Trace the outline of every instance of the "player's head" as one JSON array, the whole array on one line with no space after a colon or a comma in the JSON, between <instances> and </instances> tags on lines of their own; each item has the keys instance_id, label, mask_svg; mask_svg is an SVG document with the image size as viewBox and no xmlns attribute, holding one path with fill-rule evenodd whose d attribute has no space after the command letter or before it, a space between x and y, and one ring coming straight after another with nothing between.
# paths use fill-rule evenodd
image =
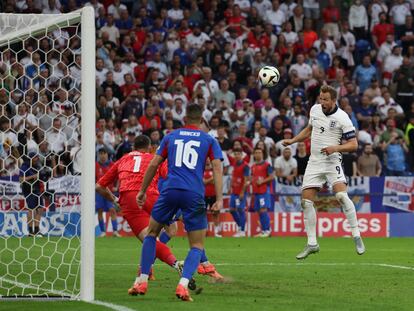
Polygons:
<instances>
[{"instance_id":1,"label":"player's head","mask_svg":"<svg viewBox=\"0 0 414 311\"><path fill-rule=\"evenodd\" d=\"M242 160L242 152L243 152L241 148L237 148L233 149L233 151L234 159L238 162Z\"/></svg>"},{"instance_id":2,"label":"player's head","mask_svg":"<svg viewBox=\"0 0 414 311\"><path fill-rule=\"evenodd\" d=\"M140 135L136 137L134 143L134 150L146 152L150 152L149 151L151 145L151 141L149 137L145 135Z\"/></svg>"},{"instance_id":3,"label":"player's head","mask_svg":"<svg viewBox=\"0 0 414 311\"><path fill-rule=\"evenodd\" d=\"M202 110L200 106L196 104L190 104L192 105L188 105L186 111L186 123L189 124L197 125L198 126L201 122L202 114Z\"/></svg>"},{"instance_id":4,"label":"player's head","mask_svg":"<svg viewBox=\"0 0 414 311\"><path fill-rule=\"evenodd\" d=\"M254 150L254 158L255 162L259 162L263 161L264 157L264 150L261 148L256 146Z\"/></svg>"},{"instance_id":5,"label":"player's head","mask_svg":"<svg viewBox=\"0 0 414 311\"><path fill-rule=\"evenodd\" d=\"M337 94L336 90L332 87L328 85L323 85L320 89L319 101L322 107L323 112L326 114L332 111L334 108L336 104Z\"/></svg>"}]
</instances>

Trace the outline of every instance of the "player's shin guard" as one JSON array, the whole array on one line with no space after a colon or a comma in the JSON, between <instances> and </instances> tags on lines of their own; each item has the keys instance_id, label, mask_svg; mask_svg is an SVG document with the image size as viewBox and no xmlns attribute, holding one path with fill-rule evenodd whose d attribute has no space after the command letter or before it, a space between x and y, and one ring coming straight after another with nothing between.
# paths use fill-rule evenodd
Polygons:
<instances>
[{"instance_id":1,"label":"player's shin guard","mask_svg":"<svg viewBox=\"0 0 414 311\"><path fill-rule=\"evenodd\" d=\"M346 217L351 228L351 232L353 237L359 237L360 235L355 207L352 201L346 192L337 192L335 196L341 205L341 206Z\"/></svg>"},{"instance_id":2,"label":"player's shin guard","mask_svg":"<svg viewBox=\"0 0 414 311\"><path fill-rule=\"evenodd\" d=\"M241 228L241 231L245 231L246 218L246 214L244 209L239 209L237 210L239 214L240 223L239 227Z\"/></svg>"},{"instance_id":3,"label":"player's shin guard","mask_svg":"<svg viewBox=\"0 0 414 311\"><path fill-rule=\"evenodd\" d=\"M112 226L114 232L117 231L118 231L118 224L117 219L113 219L115 220L111 220Z\"/></svg>"},{"instance_id":4,"label":"player's shin guard","mask_svg":"<svg viewBox=\"0 0 414 311\"><path fill-rule=\"evenodd\" d=\"M156 251L156 238L153 236L146 236L144 240L142 249L141 258L141 275L144 274L148 278L149 273L150 275L150 270L153 263L155 259ZM146 280L141 280L144 281L148 281Z\"/></svg>"},{"instance_id":5,"label":"player's shin guard","mask_svg":"<svg viewBox=\"0 0 414 311\"><path fill-rule=\"evenodd\" d=\"M316 232L316 212L312 201L305 199L304 198L301 202L302 207L303 211L304 223L308 239L308 245L317 245Z\"/></svg>"},{"instance_id":6,"label":"player's shin guard","mask_svg":"<svg viewBox=\"0 0 414 311\"><path fill-rule=\"evenodd\" d=\"M176 261L176 258L172 253L168 246L158 241L156 243L156 257L167 264L171 266L173 266Z\"/></svg>"},{"instance_id":7,"label":"player's shin guard","mask_svg":"<svg viewBox=\"0 0 414 311\"><path fill-rule=\"evenodd\" d=\"M184 263L184 267L182 275L182 277L180 280L180 284L187 288L189 280L191 279L198 266L199 265L203 250L198 248L192 247L194 248L191 248L186 258Z\"/></svg>"},{"instance_id":8,"label":"player's shin guard","mask_svg":"<svg viewBox=\"0 0 414 311\"><path fill-rule=\"evenodd\" d=\"M200 263L208 263L209 261L208 262L208 257L206 255L205 249L203 249L202 252L200 260Z\"/></svg>"},{"instance_id":9,"label":"player's shin guard","mask_svg":"<svg viewBox=\"0 0 414 311\"><path fill-rule=\"evenodd\" d=\"M230 210L231 215L232 215L234 220L239 228L240 227L241 227L240 223L240 219L239 214L237 210L232 210L234 209Z\"/></svg>"},{"instance_id":10,"label":"player's shin guard","mask_svg":"<svg viewBox=\"0 0 414 311\"><path fill-rule=\"evenodd\" d=\"M105 232L106 232L105 227L105 223L103 219L102 219L100 220L99 221L99 227L102 233Z\"/></svg>"},{"instance_id":11,"label":"player's shin guard","mask_svg":"<svg viewBox=\"0 0 414 311\"><path fill-rule=\"evenodd\" d=\"M262 231L266 231L270 230L270 220L269 215L267 211L260 211L260 221L262 229Z\"/></svg>"},{"instance_id":12,"label":"player's shin guard","mask_svg":"<svg viewBox=\"0 0 414 311\"><path fill-rule=\"evenodd\" d=\"M170 241L171 237L164 231L160 234L159 238L160 242L166 244Z\"/></svg>"}]
</instances>

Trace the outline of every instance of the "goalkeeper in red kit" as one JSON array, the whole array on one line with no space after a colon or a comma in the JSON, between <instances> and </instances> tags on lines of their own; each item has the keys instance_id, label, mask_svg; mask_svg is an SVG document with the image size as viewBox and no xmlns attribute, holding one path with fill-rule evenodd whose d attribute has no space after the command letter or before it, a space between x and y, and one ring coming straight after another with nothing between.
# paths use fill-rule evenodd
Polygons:
<instances>
[{"instance_id":1,"label":"goalkeeper in red kit","mask_svg":"<svg viewBox=\"0 0 414 311\"><path fill-rule=\"evenodd\" d=\"M147 199L142 208L139 208L136 201L136 197L141 187L146 170L154 155L149 152L151 141L146 135L140 135L135 139L133 151L125 155L114 164L98 181L96 185L96 191L105 198L120 206L123 216L138 239L142 242L146 236L151 212L153 206L158 199L159 193L157 186L158 178L165 166L161 166L159 174L155 176L150 185L147 192ZM181 273L182 263L178 262L168 246L161 242L157 241L156 246L156 257ZM119 199L113 195L113 194L108 188L117 178L119 182ZM132 295L136 294L132 287L128 292Z\"/></svg>"}]
</instances>

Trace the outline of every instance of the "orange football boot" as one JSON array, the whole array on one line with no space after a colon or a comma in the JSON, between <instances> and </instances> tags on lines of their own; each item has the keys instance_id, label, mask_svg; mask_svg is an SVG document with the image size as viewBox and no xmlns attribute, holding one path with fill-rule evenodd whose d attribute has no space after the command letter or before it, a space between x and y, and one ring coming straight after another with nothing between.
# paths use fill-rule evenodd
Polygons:
<instances>
[{"instance_id":1,"label":"orange football boot","mask_svg":"<svg viewBox=\"0 0 414 311\"><path fill-rule=\"evenodd\" d=\"M183 286L184 285L178 284L176 290L176 294L177 298L181 299L183 301L187 301L192 302L193 300L190 295L188 289Z\"/></svg>"}]
</instances>

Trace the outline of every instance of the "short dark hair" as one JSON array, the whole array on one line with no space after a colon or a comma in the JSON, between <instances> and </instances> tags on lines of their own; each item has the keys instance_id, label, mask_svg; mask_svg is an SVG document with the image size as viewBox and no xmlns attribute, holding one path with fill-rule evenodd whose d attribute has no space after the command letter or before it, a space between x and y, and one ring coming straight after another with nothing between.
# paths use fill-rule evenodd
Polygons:
<instances>
[{"instance_id":1,"label":"short dark hair","mask_svg":"<svg viewBox=\"0 0 414 311\"><path fill-rule=\"evenodd\" d=\"M187 121L190 123L200 123L200 122L202 115L202 111L200 106L196 104L192 104L187 106L186 113Z\"/></svg>"},{"instance_id":2,"label":"short dark hair","mask_svg":"<svg viewBox=\"0 0 414 311\"><path fill-rule=\"evenodd\" d=\"M151 141L149 137L145 135L140 135L136 137L134 143L134 147L136 150L148 148L150 146L151 142Z\"/></svg>"}]
</instances>

